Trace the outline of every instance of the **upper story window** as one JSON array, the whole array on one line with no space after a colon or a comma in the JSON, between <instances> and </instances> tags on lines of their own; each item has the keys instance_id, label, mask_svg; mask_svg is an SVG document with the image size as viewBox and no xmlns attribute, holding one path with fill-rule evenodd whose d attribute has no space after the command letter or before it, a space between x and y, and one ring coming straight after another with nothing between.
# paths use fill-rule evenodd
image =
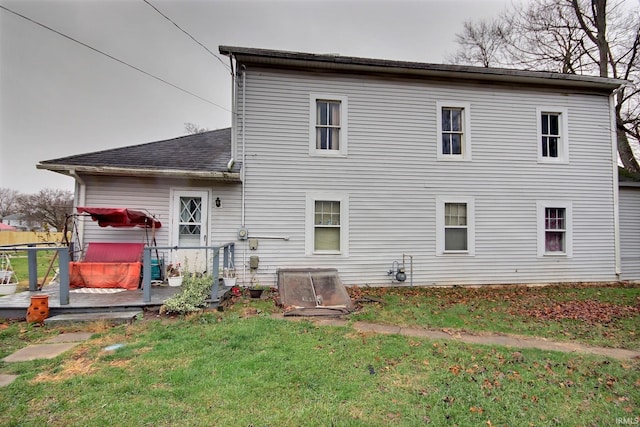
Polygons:
<instances>
[{"instance_id":1,"label":"upper story window","mask_svg":"<svg viewBox=\"0 0 640 427\"><path fill-rule=\"evenodd\" d=\"M345 96L326 94L311 94L310 99L310 155L319 156L346 156L347 152L347 97Z\"/></svg>"},{"instance_id":2,"label":"upper story window","mask_svg":"<svg viewBox=\"0 0 640 427\"><path fill-rule=\"evenodd\" d=\"M463 132L462 119L464 110L460 108L442 108L442 154L449 155L447 154L462 155L462 142L464 134Z\"/></svg>"},{"instance_id":3,"label":"upper story window","mask_svg":"<svg viewBox=\"0 0 640 427\"><path fill-rule=\"evenodd\" d=\"M538 123L538 142L539 140L538 159L541 162L568 163L568 136L567 111L565 108L553 107L537 109Z\"/></svg>"},{"instance_id":4,"label":"upper story window","mask_svg":"<svg viewBox=\"0 0 640 427\"><path fill-rule=\"evenodd\" d=\"M438 160L471 160L471 143L470 120L470 104L466 103L450 102L437 102L437 126Z\"/></svg>"}]
</instances>

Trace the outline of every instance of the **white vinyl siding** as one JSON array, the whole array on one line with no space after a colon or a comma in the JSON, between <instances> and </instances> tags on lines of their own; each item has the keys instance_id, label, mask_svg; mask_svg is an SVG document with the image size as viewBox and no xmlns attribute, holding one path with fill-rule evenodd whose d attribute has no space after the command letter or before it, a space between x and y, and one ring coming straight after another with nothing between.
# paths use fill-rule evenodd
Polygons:
<instances>
[{"instance_id":1,"label":"white vinyl siding","mask_svg":"<svg viewBox=\"0 0 640 427\"><path fill-rule=\"evenodd\" d=\"M620 236L621 256L621 280L640 280L640 185L636 186L626 186L621 185L619 193Z\"/></svg>"},{"instance_id":2,"label":"white vinyl siding","mask_svg":"<svg viewBox=\"0 0 640 427\"><path fill-rule=\"evenodd\" d=\"M261 240L257 251L246 250L245 256L259 255L260 266L255 275L263 284L274 284L277 268L336 268L346 285L391 285L387 270L404 254L413 256L415 285L510 283L616 280L615 271L612 158L608 97L558 90L495 85L461 84L451 81L324 73L247 67L246 122L246 225L251 234L282 238ZM348 98L348 156L343 158L310 156L310 94L340 94ZM348 239L341 255L313 255L311 208L307 201L308 193L348 194L348 215L342 214L341 221L349 220ZM440 254L436 242L445 242L437 236L437 197L454 202L460 198L473 198L474 210L474 254ZM473 147L473 161L439 161L437 102L452 100L469 104ZM573 256L538 256L538 237L536 205L537 200L572 200ZM536 111L542 105L566 109L569 136L580 143L571 147L571 162L558 168L539 163L538 122ZM246 245L239 241L239 252Z\"/></svg>"},{"instance_id":3,"label":"white vinyl siding","mask_svg":"<svg viewBox=\"0 0 640 427\"><path fill-rule=\"evenodd\" d=\"M235 241L240 222L241 200L241 187L236 183L213 183L205 181L191 181L175 179L108 177L85 176L84 180L87 188L85 206L104 207L118 207L144 210L155 216L163 226L153 231L140 228L102 228L89 219L82 219L82 245L92 241L103 242L130 242L151 243L154 237L158 246L176 245L173 242L171 222L173 206L171 200L172 188L189 188L188 184L192 184L192 188L208 187L214 200L218 196L221 200L221 207L217 208L213 202L208 205L208 218L209 242L213 245ZM168 261L170 256L169 251L159 253Z\"/></svg>"},{"instance_id":4,"label":"white vinyl siding","mask_svg":"<svg viewBox=\"0 0 640 427\"><path fill-rule=\"evenodd\" d=\"M566 108L554 106L555 107L536 107L538 130L538 161L544 163L560 163L564 164L569 162L569 144L568 121L568 111Z\"/></svg>"},{"instance_id":5,"label":"white vinyl siding","mask_svg":"<svg viewBox=\"0 0 640 427\"><path fill-rule=\"evenodd\" d=\"M310 95L309 114L309 154L312 156L347 156L348 134L348 101L346 96L331 94L319 94L315 93Z\"/></svg>"},{"instance_id":6,"label":"white vinyl siding","mask_svg":"<svg viewBox=\"0 0 640 427\"><path fill-rule=\"evenodd\" d=\"M438 160L471 160L471 123L470 116L471 112L469 103L437 101L436 105L437 107L436 114L437 134L436 139L438 156Z\"/></svg>"}]
</instances>

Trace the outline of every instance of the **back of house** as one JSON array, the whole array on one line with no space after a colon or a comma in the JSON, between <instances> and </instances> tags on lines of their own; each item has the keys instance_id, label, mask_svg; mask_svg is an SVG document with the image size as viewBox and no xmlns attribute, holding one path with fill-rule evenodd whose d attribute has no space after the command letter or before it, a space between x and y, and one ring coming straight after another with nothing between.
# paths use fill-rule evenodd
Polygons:
<instances>
[{"instance_id":1,"label":"back of house","mask_svg":"<svg viewBox=\"0 0 640 427\"><path fill-rule=\"evenodd\" d=\"M345 284L372 285L395 285L398 270L405 270L407 285L576 282L617 280L619 271L617 208L617 163L611 95L619 80L558 74L414 63L221 46L220 52L231 57L235 70L233 153L243 164L243 207L241 223L250 239L237 246L243 260L257 268L248 271L254 282L273 284L277 268L337 268Z\"/></svg>"},{"instance_id":2,"label":"back of house","mask_svg":"<svg viewBox=\"0 0 640 427\"><path fill-rule=\"evenodd\" d=\"M157 245L209 245L235 240L235 269L239 284L275 285L279 269L336 269L344 285L439 285L611 281L620 278L617 161L611 95L621 82L612 79L560 74L406 62L222 46L219 53L229 56L233 70L232 128L151 143L41 162L40 167L76 177L76 205L146 209L164 224L154 235ZM148 241L144 230L104 230L87 220L79 225L84 241ZM212 254L192 256L192 267ZM162 254L169 263L178 255L172 251Z\"/></svg>"}]
</instances>

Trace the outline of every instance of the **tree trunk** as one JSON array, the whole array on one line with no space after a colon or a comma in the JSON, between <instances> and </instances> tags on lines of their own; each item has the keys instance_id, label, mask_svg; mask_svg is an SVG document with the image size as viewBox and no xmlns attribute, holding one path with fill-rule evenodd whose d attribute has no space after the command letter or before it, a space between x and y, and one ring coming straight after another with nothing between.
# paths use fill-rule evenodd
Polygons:
<instances>
[{"instance_id":1,"label":"tree trunk","mask_svg":"<svg viewBox=\"0 0 640 427\"><path fill-rule=\"evenodd\" d=\"M628 139L628 137L624 128L621 124L618 124L617 129L617 143L618 153L622 162L624 168L629 171L635 173L640 173L640 166L637 160L634 155Z\"/></svg>"},{"instance_id":2,"label":"tree trunk","mask_svg":"<svg viewBox=\"0 0 640 427\"><path fill-rule=\"evenodd\" d=\"M601 77L608 77L608 56L609 48L606 33L607 20L606 9L607 0L592 0L594 9L597 32L596 37L596 42L599 53L599 71Z\"/></svg>"}]
</instances>

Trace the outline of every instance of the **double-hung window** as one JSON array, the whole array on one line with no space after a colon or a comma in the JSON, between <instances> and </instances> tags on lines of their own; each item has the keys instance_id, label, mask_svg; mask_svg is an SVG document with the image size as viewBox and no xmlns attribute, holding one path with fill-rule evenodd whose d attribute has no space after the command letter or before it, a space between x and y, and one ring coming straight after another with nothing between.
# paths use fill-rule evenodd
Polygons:
<instances>
[{"instance_id":1,"label":"double-hung window","mask_svg":"<svg viewBox=\"0 0 640 427\"><path fill-rule=\"evenodd\" d=\"M347 107L347 97L345 96L326 94L311 94L310 99L310 138L309 145L310 155L319 156L346 156L347 152Z\"/></svg>"},{"instance_id":2,"label":"double-hung window","mask_svg":"<svg viewBox=\"0 0 640 427\"><path fill-rule=\"evenodd\" d=\"M340 217L340 201L324 200L316 200L314 204L314 252L329 251L336 252L340 252L341 247L340 242L340 228L341 224Z\"/></svg>"},{"instance_id":3,"label":"double-hung window","mask_svg":"<svg viewBox=\"0 0 640 427\"><path fill-rule=\"evenodd\" d=\"M347 255L348 249L348 196L343 194L329 193L307 193L306 206L307 213L306 218L306 248L305 252L309 255L322 254Z\"/></svg>"},{"instance_id":4,"label":"double-hung window","mask_svg":"<svg viewBox=\"0 0 640 427\"><path fill-rule=\"evenodd\" d=\"M538 160L541 162L560 163L564 163L568 162L568 116L566 108L556 107L550 107L546 108L537 108L538 132Z\"/></svg>"},{"instance_id":5,"label":"double-hung window","mask_svg":"<svg viewBox=\"0 0 640 427\"><path fill-rule=\"evenodd\" d=\"M444 250L447 251L468 251L468 238L467 203L445 203L444 208L444 231L445 235Z\"/></svg>"},{"instance_id":6,"label":"double-hung window","mask_svg":"<svg viewBox=\"0 0 640 427\"><path fill-rule=\"evenodd\" d=\"M438 160L471 160L471 142L470 119L470 104L466 103L452 102L437 102L437 156Z\"/></svg>"},{"instance_id":7,"label":"double-hung window","mask_svg":"<svg viewBox=\"0 0 640 427\"><path fill-rule=\"evenodd\" d=\"M547 207L545 210L545 253L565 253L566 249L566 209L564 208Z\"/></svg>"},{"instance_id":8,"label":"double-hung window","mask_svg":"<svg viewBox=\"0 0 640 427\"><path fill-rule=\"evenodd\" d=\"M438 255L453 254L461 254L474 255L475 251L475 227L474 214L475 206L473 198L469 197L462 197L450 198L438 197L436 201L436 251Z\"/></svg>"},{"instance_id":9,"label":"double-hung window","mask_svg":"<svg viewBox=\"0 0 640 427\"><path fill-rule=\"evenodd\" d=\"M463 131L462 120L464 109L460 108L452 108L442 107L442 153L445 155L462 155L462 142L464 134Z\"/></svg>"},{"instance_id":10,"label":"double-hung window","mask_svg":"<svg viewBox=\"0 0 640 427\"><path fill-rule=\"evenodd\" d=\"M538 256L571 256L572 252L572 230L571 226L572 210L572 206L570 202L562 201L541 201L537 203L538 227Z\"/></svg>"}]
</instances>

